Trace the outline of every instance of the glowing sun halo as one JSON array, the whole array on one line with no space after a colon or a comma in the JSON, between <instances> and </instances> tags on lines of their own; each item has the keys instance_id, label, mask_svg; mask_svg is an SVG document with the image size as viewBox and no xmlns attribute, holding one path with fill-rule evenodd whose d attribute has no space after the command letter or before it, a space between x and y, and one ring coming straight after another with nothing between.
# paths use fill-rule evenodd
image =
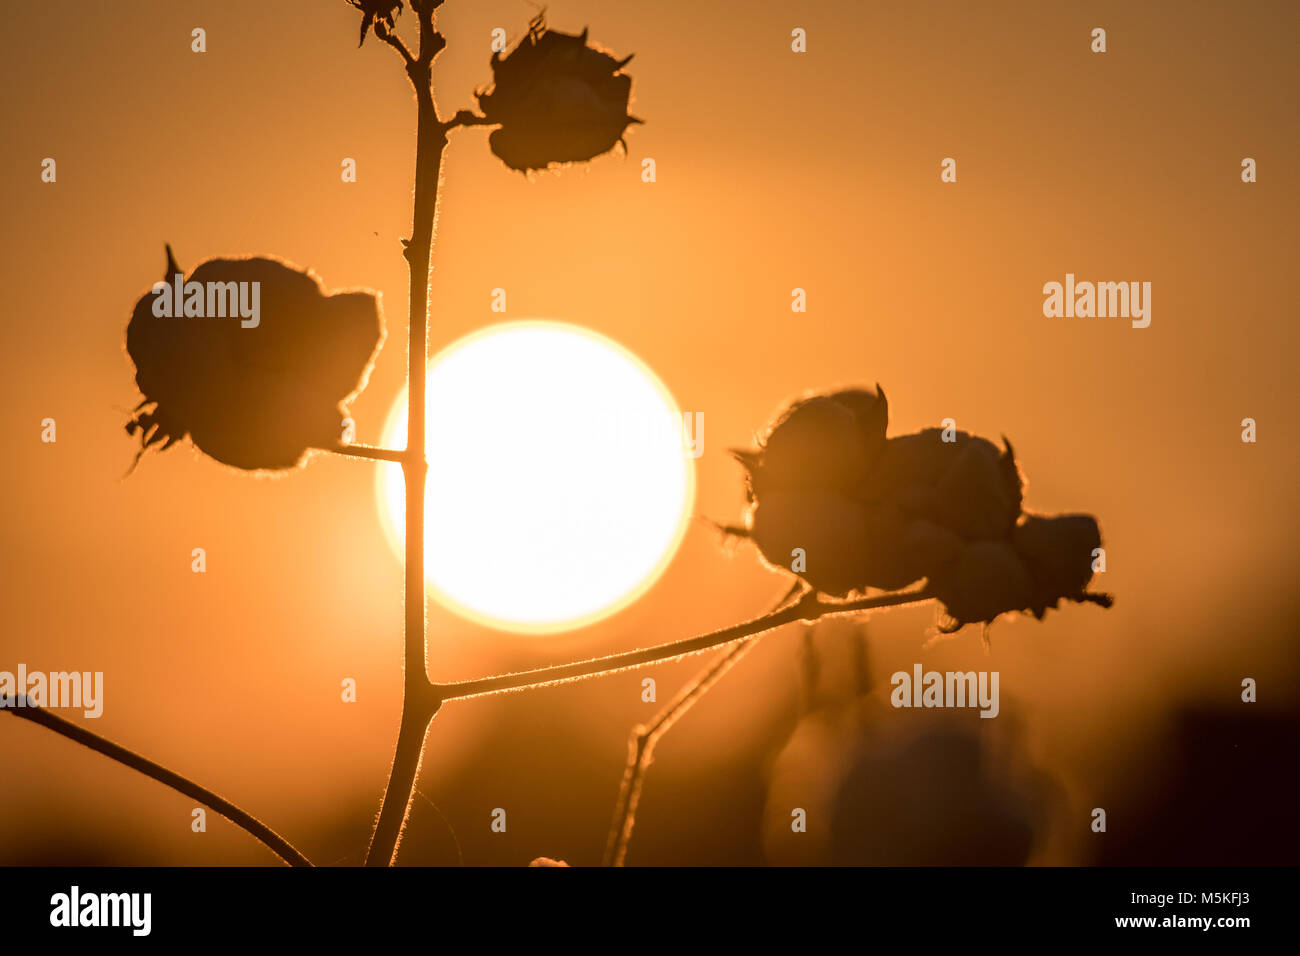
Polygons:
<instances>
[{"instance_id":1,"label":"glowing sun halo","mask_svg":"<svg viewBox=\"0 0 1300 956\"><path fill-rule=\"evenodd\" d=\"M544 633L576 628L610 615L640 597L661 574L681 541L694 501L694 468L684 451L681 414L671 395L647 366L619 344L586 329L551 321L520 321L491 326L455 342L430 361L427 383L426 577L431 596L461 616L504 630ZM378 492L390 539L400 551L404 540L405 495L400 467L381 467ZM403 392L388 420L384 446L405 448L407 399Z\"/></svg>"}]
</instances>

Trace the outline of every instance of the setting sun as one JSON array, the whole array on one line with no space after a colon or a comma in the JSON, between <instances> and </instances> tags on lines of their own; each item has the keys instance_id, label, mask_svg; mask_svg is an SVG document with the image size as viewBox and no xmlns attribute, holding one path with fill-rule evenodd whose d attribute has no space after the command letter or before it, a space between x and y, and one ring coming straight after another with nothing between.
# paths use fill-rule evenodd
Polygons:
<instances>
[{"instance_id":1,"label":"setting sun","mask_svg":"<svg viewBox=\"0 0 1300 956\"><path fill-rule=\"evenodd\" d=\"M503 630L545 633L577 628L612 614L641 596L665 569L684 533L694 497L694 467L683 438L682 412L656 375L633 354L609 339L577 326L547 321L519 321L492 326L453 343L430 362L427 386L427 441L430 466L426 499L426 576L431 596L457 614ZM381 468L378 492L390 539L399 550L404 542L405 493L399 467ZM385 447L406 447L406 394L394 405L384 436Z\"/></svg>"}]
</instances>

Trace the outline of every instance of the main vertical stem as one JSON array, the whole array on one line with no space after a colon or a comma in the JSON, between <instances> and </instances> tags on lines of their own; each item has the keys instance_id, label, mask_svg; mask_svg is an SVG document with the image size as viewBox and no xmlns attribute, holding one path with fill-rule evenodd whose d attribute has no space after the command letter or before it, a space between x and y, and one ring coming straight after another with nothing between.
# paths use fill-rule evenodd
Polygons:
<instances>
[{"instance_id":1,"label":"main vertical stem","mask_svg":"<svg viewBox=\"0 0 1300 956\"><path fill-rule=\"evenodd\" d=\"M447 142L446 129L438 119L432 95L429 62L413 62L407 67L418 98L417 143L413 230L405 252L409 267L408 426L406 451L402 463L405 485L406 526L405 533L405 615L403 711L394 762L365 864L369 866L388 866L393 862L414 791L427 729L440 704L427 675L427 651L425 627L424 512L427 469L426 446L426 399L427 333L431 259L442 157Z\"/></svg>"}]
</instances>

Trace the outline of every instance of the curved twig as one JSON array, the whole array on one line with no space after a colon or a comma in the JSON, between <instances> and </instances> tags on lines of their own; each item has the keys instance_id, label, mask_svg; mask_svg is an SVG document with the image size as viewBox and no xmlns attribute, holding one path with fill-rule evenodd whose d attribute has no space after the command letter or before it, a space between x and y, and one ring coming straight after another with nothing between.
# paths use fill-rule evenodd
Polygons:
<instances>
[{"instance_id":1,"label":"curved twig","mask_svg":"<svg viewBox=\"0 0 1300 956\"><path fill-rule=\"evenodd\" d=\"M712 664L692 680L648 726L636 726L629 740L629 756L615 809L614 819L607 840L603 866L623 867L635 823L646 772L652 762L655 748L664 735L694 704L709 689L757 643L758 636L737 641Z\"/></svg>"},{"instance_id":2,"label":"curved twig","mask_svg":"<svg viewBox=\"0 0 1300 956\"><path fill-rule=\"evenodd\" d=\"M740 640L686 684L650 722L633 727L628 742L628 764L623 773L623 786L619 786L619 797L614 806L614 817L604 849L604 866L622 866L637 818L637 805L641 803L641 789L645 781L646 771L654 760L654 749L672 727L743 657L758 643L758 637L746 637ZM801 599L808 592L801 580L796 582L772 610L776 611Z\"/></svg>"},{"instance_id":3,"label":"curved twig","mask_svg":"<svg viewBox=\"0 0 1300 956\"><path fill-rule=\"evenodd\" d=\"M652 761L654 748L672 726L758 642L758 636L737 641L711 665L685 685L678 693L652 720L649 725L640 725L634 728L629 741L629 757L605 851L604 866L623 866L634 825L645 773ZM802 597L807 588L799 581L777 604L775 611Z\"/></svg>"},{"instance_id":4,"label":"curved twig","mask_svg":"<svg viewBox=\"0 0 1300 956\"><path fill-rule=\"evenodd\" d=\"M44 708L28 704L24 695L17 695L16 704L2 708L15 716L31 721L146 775L183 794L201 802L258 840L289 865L310 867L314 865L283 837L260 820L206 788L134 752L52 713Z\"/></svg>"}]
</instances>

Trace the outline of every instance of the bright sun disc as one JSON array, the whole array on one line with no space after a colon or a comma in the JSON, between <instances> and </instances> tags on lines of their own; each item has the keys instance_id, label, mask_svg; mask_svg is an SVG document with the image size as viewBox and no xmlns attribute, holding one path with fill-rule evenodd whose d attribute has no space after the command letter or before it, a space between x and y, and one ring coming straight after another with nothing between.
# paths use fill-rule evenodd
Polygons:
<instances>
[{"instance_id":1,"label":"bright sun disc","mask_svg":"<svg viewBox=\"0 0 1300 956\"><path fill-rule=\"evenodd\" d=\"M664 570L684 535L694 497L694 468L684 444L681 412L663 384L645 364L617 343L581 327L547 321L519 321L487 327L452 344L430 362L427 383L426 577L432 597L461 616L504 630L545 633L579 627L612 614L643 595ZM380 468L379 493L391 540L400 552L404 542L405 494L400 467ZM405 448L407 399L404 392L391 413L384 440L385 447Z\"/></svg>"}]
</instances>

